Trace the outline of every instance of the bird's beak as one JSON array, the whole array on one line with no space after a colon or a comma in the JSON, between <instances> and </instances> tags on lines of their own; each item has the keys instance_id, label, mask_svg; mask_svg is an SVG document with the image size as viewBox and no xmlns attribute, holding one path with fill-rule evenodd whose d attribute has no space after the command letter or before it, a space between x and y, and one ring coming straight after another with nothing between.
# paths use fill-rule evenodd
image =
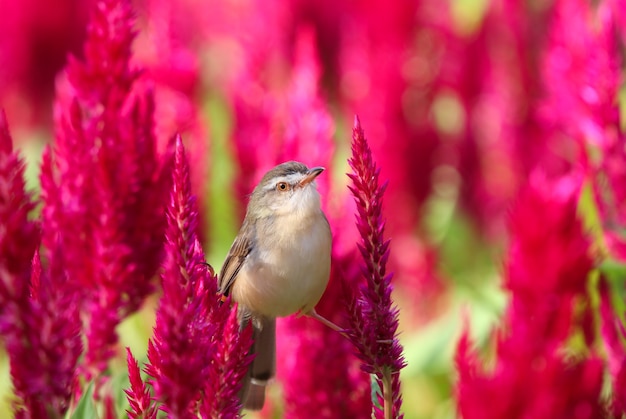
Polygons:
<instances>
[{"instance_id":1,"label":"bird's beak","mask_svg":"<svg viewBox=\"0 0 626 419\"><path fill-rule=\"evenodd\" d=\"M305 177L299 182L299 186L303 187L309 184L314 181L317 176L322 173L325 169L324 167L314 167L310 169L309 170Z\"/></svg>"}]
</instances>

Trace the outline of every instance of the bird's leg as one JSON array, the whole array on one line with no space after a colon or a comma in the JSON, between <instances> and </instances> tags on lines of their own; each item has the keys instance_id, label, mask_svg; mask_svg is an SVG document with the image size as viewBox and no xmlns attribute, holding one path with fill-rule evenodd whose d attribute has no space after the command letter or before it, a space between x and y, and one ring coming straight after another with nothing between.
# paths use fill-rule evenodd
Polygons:
<instances>
[{"instance_id":1,"label":"bird's leg","mask_svg":"<svg viewBox=\"0 0 626 419\"><path fill-rule=\"evenodd\" d=\"M343 336L347 338L348 338L346 331L334 323L320 315L314 310L316 309L311 309L306 315L319 321L323 324L334 330L338 332Z\"/></svg>"},{"instance_id":2,"label":"bird's leg","mask_svg":"<svg viewBox=\"0 0 626 419\"><path fill-rule=\"evenodd\" d=\"M304 315L306 315L319 321L330 328L340 333L341 335L350 340L350 339L345 329L340 328L339 326L324 317L320 315L313 309ZM393 343L393 340L379 340L376 342L384 344L389 344ZM298 314L301 315L301 313Z\"/></svg>"}]
</instances>

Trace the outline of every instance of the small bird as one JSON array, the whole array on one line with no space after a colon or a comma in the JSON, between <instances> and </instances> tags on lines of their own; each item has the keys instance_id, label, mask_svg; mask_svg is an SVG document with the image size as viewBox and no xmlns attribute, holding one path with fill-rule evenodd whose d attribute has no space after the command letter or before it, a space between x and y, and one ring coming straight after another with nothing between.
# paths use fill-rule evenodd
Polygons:
<instances>
[{"instance_id":1,"label":"small bird","mask_svg":"<svg viewBox=\"0 0 626 419\"><path fill-rule=\"evenodd\" d=\"M328 221L321 209L320 196L316 188L315 180L324 170L323 166L310 168L300 162L290 161L276 166L265 174L251 195L242 226L229 251L219 277L219 291L226 296L230 295L239 307L239 317L242 327L252 320L254 331L254 344L250 351L256 354L250 367L240 396L245 408L257 411L264 406L266 384L275 374L275 336L276 330L275 319L298 313L316 318L337 330L337 326L317 314L314 309L326 289L330 274L332 237Z\"/></svg>"}]
</instances>

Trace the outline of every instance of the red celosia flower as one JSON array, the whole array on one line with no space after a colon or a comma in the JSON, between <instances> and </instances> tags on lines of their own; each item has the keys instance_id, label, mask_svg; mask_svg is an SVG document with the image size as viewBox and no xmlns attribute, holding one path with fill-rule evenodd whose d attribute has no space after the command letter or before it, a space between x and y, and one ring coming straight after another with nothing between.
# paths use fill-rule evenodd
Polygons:
<instances>
[{"instance_id":1,"label":"red celosia flower","mask_svg":"<svg viewBox=\"0 0 626 419\"><path fill-rule=\"evenodd\" d=\"M154 130L159 146L165 146L176 132L186 139L186 148L189 152L192 193L201 198L206 196L206 187L210 165L208 133L201 114L200 106L205 91L201 90L201 76L205 73L200 67L200 58L207 43L199 42L202 28L197 20L202 17L204 5L200 3L174 2L170 0L148 0L137 3L138 15L138 33L135 44L133 61L143 68L141 82L153 88L155 97ZM199 232L201 239L206 231L204 216L208 213L203 199L199 199L200 217Z\"/></svg>"},{"instance_id":2,"label":"red celosia flower","mask_svg":"<svg viewBox=\"0 0 626 419\"><path fill-rule=\"evenodd\" d=\"M215 418L228 419L241 417L241 402L239 398L239 392L243 379L246 374L252 358L249 352L252 341L252 328L251 324L241 331L236 307L229 311L225 304L214 312L211 321L223 325L223 329L215 339L213 355L210 359L209 377L204 389L204 398L200 407L200 417L210 419ZM212 289L207 291L216 291Z\"/></svg>"},{"instance_id":3,"label":"red celosia flower","mask_svg":"<svg viewBox=\"0 0 626 419\"><path fill-rule=\"evenodd\" d=\"M609 252L620 259L626 259L626 244L616 227L626 225L626 187L625 150L626 138L621 126L619 105L617 99L621 81L621 71L618 18L621 10L611 10L617 2L603 2L596 8L584 1L557 1L550 47L546 54L546 84L549 88L551 99L546 104L544 111L546 117L586 149L588 153L584 162L594 180L593 189L603 225L606 242Z\"/></svg>"},{"instance_id":4,"label":"red celosia flower","mask_svg":"<svg viewBox=\"0 0 626 419\"><path fill-rule=\"evenodd\" d=\"M4 112L0 112L0 327L0 332L10 359L11 374L15 393L18 398L15 406L17 418L42 418L64 415L68 409L74 381L77 360L82 350L80 336L80 325L77 307L64 274L59 265L59 248L49 256L49 272L42 272L38 252L39 234L37 225L28 219L28 213L34 206L29 194L24 191L23 163L13 151L7 123Z\"/></svg>"},{"instance_id":5,"label":"red celosia flower","mask_svg":"<svg viewBox=\"0 0 626 419\"><path fill-rule=\"evenodd\" d=\"M91 0L60 0L54 3L42 2L38 0L27 0L19 3L3 2L2 7L3 23L0 27L0 101L11 115L14 124L44 123L47 130L52 121L50 109L54 95L54 85L57 74L64 68L68 53L78 53L84 36L88 10L95 1Z\"/></svg>"},{"instance_id":6,"label":"red celosia flower","mask_svg":"<svg viewBox=\"0 0 626 419\"><path fill-rule=\"evenodd\" d=\"M607 354L607 368L612 380L613 392L610 407L612 413L617 419L626 413L626 348L624 347L623 340L626 336L626 330L621 322L620 317L615 313L611 303L611 297L609 291L609 286L606 279L603 275L599 280L600 296L600 315L602 320L601 331Z\"/></svg>"},{"instance_id":7,"label":"red celosia flower","mask_svg":"<svg viewBox=\"0 0 626 419\"><path fill-rule=\"evenodd\" d=\"M345 106L349 109L356 109L358 114L369 123L370 146L375 159L390 181L387 194L388 210L393 213L388 226L395 236L414 230L420 219L421 210L432 189L432 172L439 162L439 140L431 122L431 113L428 105L432 99L431 92L427 90L429 80L436 68L428 58L422 59L431 39L420 41L417 18L420 4L409 0L390 2L376 0L365 3L355 2L339 23L341 27L339 59L341 72L339 90Z\"/></svg>"},{"instance_id":8,"label":"red celosia flower","mask_svg":"<svg viewBox=\"0 0 626 419\"><path fill-rule=\"evenodd\" d=\"M227 321L230 311L229 304L221 304L217 291L216 277L205 265L204 256L197 237L197 207L195 197L191 195L188 163L185 156L182 141L178 136L176 143L176 148L171 199L167 209L166 252L161 276L163 292L157 313L154 337L149 341L147 373L153 378L149 381L154 389L155 397L170 416L180 418L195 417L198 407L209 416L226 418L236 416L239 410L239 400L235 397L241 386L241 378L246 371L250 360L248 354L251 343L251 330L246 330L240 336L233 324L234 318ZM218 380L223 399L208 401L203 398L212 399L216 383L208 380Z\"/></svg>"},{"instance_id":9,"label":"red celosia flower","mask_svg":"<svg viewBox=\"0 0 626 419\"><path fill-rule=\"evenodd\" d=\"M143 419L156 419L157 415L157 408L155 407L148 388L143 381L140 375L140 370L137 362L133 356L129 348L127 348L127 358L128 372L130 384L130 389L124 390L126 394L131 409L126 411L131 419L145 418Z\"/></svg>"},{"instance_id":10,"label":"red celosia flower","mask_svg":"<svg viewBox=\"0 0 626 419\"><path fill-rule=\"evenodd\" d=\"M569 418L599 418L602 414L600 395L602 384L602 362L595 356L578 360L564 358L562 348L576 324L574 305L577 300L586 301L587 277L593 265L589 253L590 242L584 234L576 213L581 179L575 176L564 178L558 181L549 181L543 176L536 174L531 177L529 185L521 192L510 218L511 240L506 268L505 286L512 293L505 320L505 329L497 335L495 368L490 373L480 366L476 354L472 351L467 329L459 343L457 357L459 380L457 387L457 399L459 411L464 418L511 418L534 417ZM584 316L578 323L585 328L588 319Z\"/></svg>"},{"instance_id":11,"label":"red celosia flower","mask_svg":"<svg viewBox=\"0 0 626 419\"><path fill-rule=\"evenodd\" d=\"M11 371L15 392L21 399L21 404L17 404L17 417L48 418L51 414L64 415L68 408L75 384L78 358L82 353L81 328L78 305L63 270L59 265L60 255L58 250L49 253L48 262L50 269L33 281L39 283L36 294L32 294L29 301L17 307L8 306L14 310L11 321L11 331L5 338L6 347L11 359Z\"/></svg>"},{"instance_id":12,"label":"red celosia flower","mask_svg":"<svg viewBox=\"0 0 626 419\"><path fill-rule=\"evenodd\" d=\"M318 92L319 75L320 71L316 55L313 34L308 30L302 29L298 34L295 56L292 73L288 83L280 88L273 86L265 86L262 81L251 74L244 78L241 83L246 85L233 93L233 99L237 121L233 139L236 157L240 168L236 180L238 198L242 201L254 187L263 174L272 167L287 160L296 159L308 165L320 165L330 161L334 148L331 138L334 128L331 118ZM329 178L325 176L319 180L322 188L329 183ZM246 93L251 89L259 92L255 96Z\"/></svg>"},{"instance_id":13,"label":"red celosia flower","mask_svg":"<svg viewBox=\"0 0 626 419\"><path fill-rule=\"evenodd\" d=\"M167 159L160 158L157 154L152 121L154 105L151 93L131 93L138 72L130 68L133 17L130 6L126 0L104 0L98 2L91 17L84 48L84 63L72 58L66 73L70 85L60 89L56 108L58 127L53 155L48 156L47 169L42 171L42 187L44 194L43 220L45 225L44 245L49 248L59 242L69 279L80 291L88 322L86 368L88 377L104 370L117 342L115 328L120 319L138 308L153 288L152 280L161 257L165 219L163 213L168 182Z\"/></svg>"},{"instance_id":14,"label":"red celosia flower","mask_svg":"<svg viewBox=\"0 0 626 419\"><path fill-rule=\"evenodd\" d=\"M24 163L13 150L12 140L4 111L0 109L0 194L0 222L2 226L0 230L0 298L4 301L28 297L28 284L31 268L31 261L39 240L39 233L36 224L28 220L28 214L35 206L29 194L25 192L24 173ZM0 317L2 313L4 304L0 303Z\"/></svg>"},{"instance_id":15,"label":"red celosia flower","mask_svg":"<svg viewBox=\"0 0 626 419\"><path fill-rule=\"evenodd\" d=\"M203 386L207 378L207 359L211 354L210 337L217 333L219 325L208 323L206 319L199 318L204 314L204 305L206 297L195 295L196 287L202 282L214 280L206 272L202 250L197 242L197 212L195 197L191 195L188 168L181 139L177 136L171 198L167 210L168 225L166 233L165 259L161 276L163 293L157 312L154 336L149 343L148 354L149 364L145 369L152 378L150 382L154 388L155 396L162 404L164 410L174 417L192 417ZM205 323L200 328L194 329L195 324L201 321ZM215 299L215 293L209 297Z\"/></svg>"},{"instance_id":16,"label":"red celosia flower","mask_svg":"<svg viewBox=\"0 0 626 419\"><path fill-rule=\"evenodd\" d=\"M382 217L382 200L386 185L380 185L378 179L380 171L376 166L359 120L355 118L353 130L352 155L349 161L353 173L348 175L353 183L350 189L355 198L357 206L357 227L361 235L359 246L364 262L362 270L366 282L357 298L351 303L350 314L351 327L349 334L358 351L358 355L363 363L362 367L364 371L375 375L383 393L381 403L383 409L375 409L377 417L395 418L404 416L400 413L401 401L399 372L405 365L402 349L397 336L398 320L398 310L393 305L391 298L391 284L392 274L386 274L386 264L389 257L389 241L385 241L384 234L385 223Z\"/></svg>"}]
</instances>

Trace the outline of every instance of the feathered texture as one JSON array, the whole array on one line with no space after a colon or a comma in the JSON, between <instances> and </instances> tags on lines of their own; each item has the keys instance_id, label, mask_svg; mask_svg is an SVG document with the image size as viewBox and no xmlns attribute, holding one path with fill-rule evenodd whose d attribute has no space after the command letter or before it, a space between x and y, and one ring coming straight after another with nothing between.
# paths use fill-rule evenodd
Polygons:
<instances>
[{"instance_id":1,"label":"feathered texture","mask_svg":"<svg viewBox=\"0 0 626 419\"><path fill-rule=\"evenodd\" d=\"M593 354L583 359L566 358L562 350L568 338L577 326L581 327L588 346L593 339L586 295L587 277L593 265L589 252L590 243L576 214L581 178L573 176L550 182L542 175L534 174L518 198L510 217L509 229L511 236L507 260L505 286L511 296L503 327L497 336L495 366L492 371L481 366L470 341L467 327L458 345L456 359L459 378L457 385L457 401L460 414L465 418L515 418L538 417L565 418L598 418L604 415L600 400L603 370L602 361ZM575 304L583 302L585 310L576 315Z\"/></svg>"},{"instance_id":2,"label":"feathered texture","mask_svg":"<svg viewBox=\"0 0 626 419\"><path fill-rule=\"evenodd\" d=\"M163 292L157 312L153 339L149 341L148 355L149 363L145 370L151 378L150 383L154 389L155 396L170 417L181 418L194 417L196 404L200 397L200 392L208 377L206 358L212 356L213 349L210 344L210 337L218 333L218 325L208 323L203 316L207 310L204 304L209 297L196 294L197 288L214 279L206 273L203 254L196 237L197 211L195 200L190 191L189 174L181 138L177 136L171 198L167 210L167 220L165 256L161 277Z\"/></svg>"},{"instance_id":3,"label":"feathered texture","mask_svg":"<svg viewBox=\"0 0 626 419\"><path fill-rule=\"evenodd\" d=\"M48 262L50 269L34 281L38 283L37 293L32 295L27 302L16 308L11 326L12 332L6 335L5 345L11 358L11 373L16 393L22 399L16 406L16 418L46 418L52 415L64 415L69 407L77 377L77 363L82 351L81 330L78 307L63 270L59 265L60 256L58 250L49 256Z\"/></svg>"},{"instance_id":4,"label":"feathered texture","mask_svg":"<svg viewBox=\"0 0 626 419\"><path fill-rule=\"evenodd\" d=\"M4 110L0 109L0 221L2 228L0 228L0 316L3 316L5 303L12 300L17 301L28 297L28 285L31 274L31 263L34 253L39 241L39 232L37 224L28 220L28 216L35 206L30 194L25 191L24 170L24 162L13 149L12 139Z\"/></svg>"},{"instance_id":5,"label":"feathered texture","mask_svg":"<svg viewBox=\"0 0 626 419\"><path fill-rule=\"evenodd\" d=\"M558 1L551 48L547 54L546 62L549 76L548 83L553 93L553 102L546 105L545 113L561 123L564 131L577 140L586 151L584 162L592 180L593 193L601 218L606 251L616 258L626 261L626 244L619 227L626 224L626 190L624 186L626 178L626 136L623 131L618 100L622 76L623 61L621 55L619 16L626 4L622 0L601 2L597 9L583 1ZM558 100L559 105L557 113L551 111ZM565 79L558 74L568 74Z\"/></svg>"},{"instance_id":6,"label":"feathered texture","mask_svg":"<svg viewBox=\"0 0 626 419\"><path fill-rule=\"evenodd\" d=\"M126 348L127 354L127 359L128 373L130 384L130 388L124 390L131 409L126 411L131 419L156 419L158 410L155 406L148 388L141 378L139 365L133 356L129 348Z\"/></svg>"},{"instance_id":7,"label":"feathered texture","mask_svg":"<svg viewBox=\"0 0 626 419\"><path fill-rule=\"evenodd\" d=\"M64 415L69 406L77 361L82 349L79 333L80 327L77 308L60 265L58 249L49 260L50 271L43 273L36 249L39 243L39 228L27 218L34 205L29 194L24 190L23 163L12 149L12 143L4 111L0 111L0 333L10 359L11 376L17 400L14 405L16 418L44 418Z\"/></svg>"},{"instance_id":8,"label":"feathered texture","mask_svg":"<svg viewBox=\"0 0 626 419\"><path fill-rule=\"evenodd\" d=\"M154 288L152 281L161 257L165 219L163 212L169 178L168 156L158 157L153 130L154 103L150 92L136 92L133 87L139 72L130 66L131 48L134 36L132 11L127 0L99 0L93 9L84 46L84 62L71 58L66 72L68 84L60 83L55 110L58 128L52 153L48 155L47 169L42 172L42 186L44 198L43 221L45 225L44 245L48 250L58 241L69 280L81 294L82 309L86 316L87 330L86 377L93 377L106 369L108 360L113 354L117 340L115 329L121 318L136 310Z\"/></svg>"},{"instance_id":9,"label":"feathered texture","mask_svg":"<svg viewBox=\"0 0 626 419\"><path fill-rule=\"evenodd\" d=\"M601 327L601 331L607 354L607 368L612 380L613 390L609 406L610 410L614 417L619 418L626 413L626 349L622 343L626 335L626 330L620 319L620 316L614 310L611 301L610 289L606 277L601 276L599 281L600 297L600 314L602 322Z\"/></svg>"},{"instance_id":10,"label":"feathered texture","mask_svg":"<svg viewBox=\"0 0 626 419\"><path fill-rule=\"evenodd\" d=\"M207 268L196 231L198 221L196 199L191 193L188 164L181 139L177 136L171 198L167 210L166 251L161 277L163 292L158 308L153 338L149 341L148 354L149 363L146 367L156 400L161 404L160 408L173 418L195 418L199 407L203 415L228 418L237 417L240 407L236 397L249 362L248 353L251 343L251 330L245 330L240 336L238 330L234 330L230 304L222 304L217 293L217 281L212 269ZM215 385L220 382L223 399L214 400Z\"/></svg>"},{"instance_id":11,"label":"feathered texture","mask_svg":"<svg viewBox=\"0 0 626 419\"><path fill-rule=\"evenodd\" d=\"M363 259L362 273L365 279L365 283L356 299L352 301L349 314L351 325L349 332L350 338L357 348L363 371L375 375L383 394L379 404L384 408L375 408L376 417L395 418L404 417L400 412L401 400L399 372L405 365L402 349L397 336L398 322L398 310L393 304L391 297L392 287L391 283L392 275L386 273L386 264L389 257L389 241L384 239L385 224L382 214L382 201L386 186L379 184L379 170L373 160L372 155L359 120L356 116L353 129L352 153L349 163L353 171L349 176L352 181L350 189L355 198L358 212L356 216L357 227L361 236L361 241L358 245Z\"/></svg>"},{"instance_id":12,"label":"feathered texture","mask_svg":"<svg viewBox=\"0 0 626 419\"><path fill-rule=\"evenodd\" d=\"M236 307L231 310L226 309L229 305L225 304L215 311L211 321L220 323L223 327L220 333L214 339L215 350L211 359L211 367L209 371L209 378L204 388L204 396L200 409L200 417L208 419L228 419L241 417L241 404L238 394L252 358L249 352L252 341L252 324L240 330Z\"/></svg>"}]
</instances>

